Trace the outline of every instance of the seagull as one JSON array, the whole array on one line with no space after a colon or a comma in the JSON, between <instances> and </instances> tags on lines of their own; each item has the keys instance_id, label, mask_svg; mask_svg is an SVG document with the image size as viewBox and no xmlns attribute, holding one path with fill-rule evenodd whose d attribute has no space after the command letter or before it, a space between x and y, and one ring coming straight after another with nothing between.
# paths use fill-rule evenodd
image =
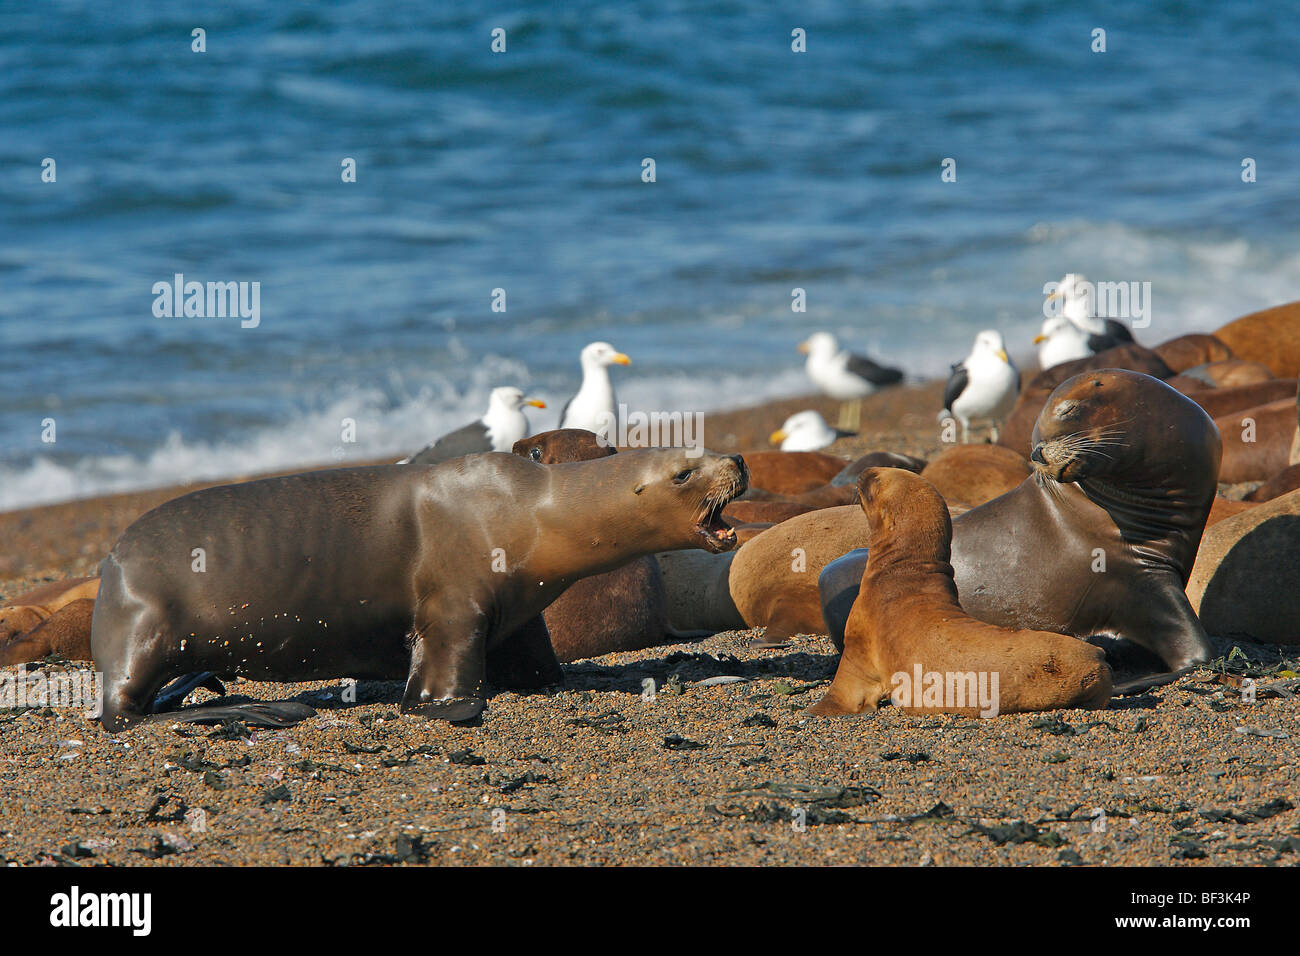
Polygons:
<instances>
[{"instance_id":1,"label":"seagull","mask_svg":"<svg viewBox=\"0 0 1300 956\"><path fill-rule=\"evenodd\" d=\"M1100 318L1096 314L1093 286L1081 274L1067 274L1047 297L1047 301L1062 300L1060 316L1047 318L1044 322L1039 336L1034 339L1034 343L1040 345L1039 358L1041 368L1046 369L1066 361L1089 357L1107 349L1135 341L1129 328L1117 320ZM1062 323L1063 318L1073 329Z\"/></svg>"},{"instance_id":2,"label":"seagull","mask_svg":"<svg viewBox=\"0 0 1300 956\"><path fill-rule=\"evenodd\" d=\"M944 393L944 418L950 415L962 423L962 443L969 442L969 425L972 420L986 420L992 422L992 437L996 443L999 424L1009 412L1019 394L1020 376L1006 352L1002 335L997 330L985 330L976 335L971 353L963 362L953 365Z\"/></svg>"},{"instance_id":3,"label":"seagull","mask_svg":"<svg viewBox=\"0 0 1300 956\"><path fill-rule=\"evenodd\" d=\"M582 349L579 357L584 378L578 392L563 408L559 427L584 429L593 432L607 440L617 421L615 397L608 370L610 364L629 365L631 359L605 342L592 342Z\"/></svg>"},{"instance_id":4,"label":"seagull","mask_svg":"<svg viewBox=\"0 0 1300 956\"><path fill-rule=\"evenodd\" d=\"M546 408L545 402L527 397L521 389L513 387L499 387L492 390L487 411L481 419L447 434L409 458L402 460L398 464L430 465L471 454L494 451L510 451L515 443L527 435L529 424L522 410L523 406Z\"/></svg>"},{"instance_id":5,"label":"seagull","mask_svg":"<svg viewBox=\"0 0 1300 956\"><path fill-rule=\"evenodd\" d=\"M870 359L841 349L835 337L828 332L816 332L798 346L799 351L807 355L806 370L810 379L826 394L841 401L840 427L856 431L860 424L861 400L875 392L878 388L900 382L903 376L900 370L880 365Z\"/></svg>"},{"instance_id":6,"label":"seagull","mask_svg":"<svg viewBox=\"0 0 1300 956\"><path fill-rule=\"evenodd\" d=\"M770 442L780 446L780 450L784 452L815 451L832 444L839 436L816 411L806 410L790 416L781 427L770 436Z\"/></svg>"}]
</instances>

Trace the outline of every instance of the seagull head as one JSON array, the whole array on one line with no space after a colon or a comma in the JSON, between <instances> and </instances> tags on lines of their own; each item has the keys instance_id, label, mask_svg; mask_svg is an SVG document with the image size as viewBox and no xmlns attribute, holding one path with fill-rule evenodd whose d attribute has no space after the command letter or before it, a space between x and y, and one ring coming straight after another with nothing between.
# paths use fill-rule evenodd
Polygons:
<instances>
[{"instance_id":1,"label":"seagull head","mask_svg":"<svg viewBox=\"0 0 1300 956\"><path fill-rule=\"evenodd\" d=\"M820 414L812 410L806 410L790 416L779 429L770 436L770 443L780 446L781 451L812 451L828 446L836 440L836 433L829 426Z\"/></svg>"},{"instance_id":2,"label":"seagull head","mask_svg":"<svg viewBox=\"0 0 1300 956\"><path fill-rule=\"evenodd\" d=\"M494 411L501 411L512 412L521 410L525 406L540 408L547 408L542 400L527 398L522 390L516 387L508 386L495 388L490 392L489 407L489 415Z\"/></svg>"},{"instance_id":3,"label":"seagull head","mask_svg":"<svg viewBox=\"0 0 1300 956\"><path fill-rule=\"evenodd\" d=\"M1061 300L1061 315L1077 323L1094 317L1092 286L1082 274L1069 273L1062 278L1054 291L1047 296L1047 302Z\"/></svg>"},{"instance_id":4,"label":"seagull head","mask_svg":"<svg viewBox=\"0 0 1300 956\"><path fill-rule=\"evenodd\" d=\"M580 353L580 362L583 370L605 368L615 364L627 366L632 362L626 354L619 352L609 343L599 341L588 344Z\"/></svg>"},{"instance_id":5,"label":"seagull head","mask_svg":"<svg viewBox=\"0 0 1300 956\"><path fill-rule=\"evenodd\" d=\"M835 336L827 332L816 332L810 336L798 346L798 351L813 358L826 359L836 354L839 350L839 345Z\"/></svg>"},{"instance_id":6,"label":"seagull head","mask_svg":"<svg viewBox=\"0 0 1300 956\"><path fill-rule=\"evenodd\" d=\"M1005 363L1010 364L1010 360L1005 348L1003 337L997 330L984 330L977 334L974 341L972 356L985 355L996 357Z\"/></svg>"}]
</instances>

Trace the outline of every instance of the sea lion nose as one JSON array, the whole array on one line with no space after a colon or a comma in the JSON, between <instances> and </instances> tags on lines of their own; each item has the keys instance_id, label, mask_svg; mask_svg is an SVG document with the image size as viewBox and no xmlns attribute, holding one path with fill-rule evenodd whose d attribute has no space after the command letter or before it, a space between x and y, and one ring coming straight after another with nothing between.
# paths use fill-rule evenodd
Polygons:
<instances>
[{"instance_id":1,"label":"sea lion nose","mask_svg":"<svg viewBox=\"0 0 1300 956\"><path fill-rule=\"evenodd\" d=\"M747 487L749 479L749 473L748 468L741 454L737 454L728 457L736 466L739 477Z\"/></svg>"},{"instance_id":2,"label":"sea lion nose","mask_svg":"<svg viewBox=\"0 0 1300 956\"><path fill-rule=\"evenodd\" d=\"M1030 456L1031 460L1037 463L1045 465L1047 464L1042 452L1043 445L1039 442L1033 449Z\"/></svg>"}]
</instances>

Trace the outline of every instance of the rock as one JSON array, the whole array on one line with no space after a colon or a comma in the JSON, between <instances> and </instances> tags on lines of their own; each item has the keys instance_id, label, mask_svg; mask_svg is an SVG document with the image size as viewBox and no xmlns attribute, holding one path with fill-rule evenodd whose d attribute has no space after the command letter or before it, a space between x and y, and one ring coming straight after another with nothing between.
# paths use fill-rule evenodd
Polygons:
<instances>
[{"instance_id":1,"label":"rock","mask_svg":"<svg viewBox=\"0 0 1300 956\"><path fill-rule=\"evenodd\" d=\"M1188 598L1209 633L1226 638L1246 637L1265 643L1300 644L1300 491L1294 491L1213 525L1205 530L1186 590Z\"/></svg>"}]
</instances>

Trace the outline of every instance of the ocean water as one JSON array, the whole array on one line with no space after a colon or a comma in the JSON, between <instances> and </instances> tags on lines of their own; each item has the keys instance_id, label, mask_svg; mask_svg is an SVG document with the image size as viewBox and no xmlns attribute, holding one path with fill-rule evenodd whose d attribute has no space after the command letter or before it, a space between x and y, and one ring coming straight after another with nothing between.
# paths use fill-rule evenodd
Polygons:
<instances>
[{"instance_id":1,"label":"ocean water","mask_svg":"<svg viewBox=\"0 0 1300 956\"><path fill-rule=\"evenodd\" d=\"M675 0L653 4L350 1L317 4L236 1L219 4L0 4L0 509L300 464L402 455L481 414L492 386L517 383L552 405L529 416L538 430L552 426L578 381L577 350L605 338L634 359L614 377L630 408L711 410L809 390L794 345L819 328L918 377L942 374L983 327L1002 328L1014 353L1026 354L1040 320L1043 284L1073 270L1098 280L1152 282L1152 325L1137 336L1150 343L1300 296L1300 89L1296 69L1300 21L1290 10L1249 1L1100 3L1085 11L1055 2L805 2L785 5ZM180 272L187 280L260 283L260 324L244 329L237 318L156 317L152 287ZM806 30L807 53L791 52L792 29ZM793 288L806 289L807 312L791 311ZM343 158L357 161L356 183L341 181ZM941 161L956 159L956 182L941 182ZM1256 160L1257 182L1242 182L1243 158ZM1106 30L1106 53L1091 51L1093 29ZM192 51L192 29L206 30L206 53ZM643 158L656 160L656 182L642 182ZM490 50L495 27L505 29L506 53ZM42 181L44 158L55 159L56 181ZM343 419L356 421L355 442L342 441ZM491 310L496 288L506 291L506 312Z\"/></svg>"}]
</instances>

